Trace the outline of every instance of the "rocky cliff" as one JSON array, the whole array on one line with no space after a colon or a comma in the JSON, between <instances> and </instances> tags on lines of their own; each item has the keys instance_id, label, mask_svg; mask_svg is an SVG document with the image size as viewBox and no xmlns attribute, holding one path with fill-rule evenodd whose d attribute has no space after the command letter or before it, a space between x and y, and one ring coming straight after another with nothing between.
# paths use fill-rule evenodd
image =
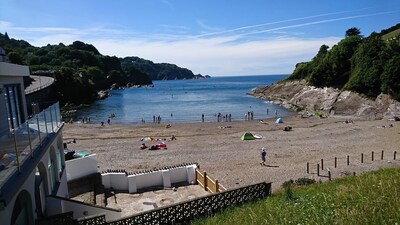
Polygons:
<instances>
[{"instance_id":1,"label":"rocky cliff","mask_svg":"<svg viewBox=\"0 0 400 225\"><path fill-rule=\"evenodd\" d=\"M257 97L270 100L277 104L280 104L289 109L297 111L326 112L331 115L348 116L353 116L368 119L375 119L392 118L400 115L400 102L394 100L389 96L385 94L381 94L375 99L369 99L357 93L349 91L343 91L333 88L318 88L307 85L304 80L296 81L276 83L268 86L255 88L248 93Z\"/></svg>"}]
</instances>

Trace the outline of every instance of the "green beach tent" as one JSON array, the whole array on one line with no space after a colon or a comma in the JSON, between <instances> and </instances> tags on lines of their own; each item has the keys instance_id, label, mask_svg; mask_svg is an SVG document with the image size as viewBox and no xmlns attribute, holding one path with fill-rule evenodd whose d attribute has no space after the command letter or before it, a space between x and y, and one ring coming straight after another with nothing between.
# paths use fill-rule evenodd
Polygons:
<instances>
[{"instance_id":1,"label":"green beach tent","mask_svg":"<svg viewBox=\"0 0 400 225\"><path fill-rule=\"evenodd\" d=\"M255 138L252 133L248 132L246 132L242 135L241 140L254 140Z\"/></svg>"}]
</instances>

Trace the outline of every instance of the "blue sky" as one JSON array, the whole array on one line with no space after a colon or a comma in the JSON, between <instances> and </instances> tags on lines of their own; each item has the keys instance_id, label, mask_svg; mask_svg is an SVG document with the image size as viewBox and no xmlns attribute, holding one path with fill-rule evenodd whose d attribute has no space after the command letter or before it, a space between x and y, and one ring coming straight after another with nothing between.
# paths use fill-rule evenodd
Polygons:
<instances>
[{"instance_id":1,"label":"blue sky","mask_svg":"<svg viewBox=\"0 0 400 225\"><path fill-rule=\"evenodd\" d=\"M69 44L76 40L92 44L103 54L120 57L129 56L137 56L157 62L166 62L190 69L195 73L214 76L233 75L290 74L297 62L308 61L314 56L322 44L332 46L342 39L347 28L358 27L366 37L372 32L388 28L400 22L400 0L326 0L320 1L244 0L120 0L113 1L87 0L50 1L42 0L0 0L0 33L8 33L11 38L26 40L34 46L41 46L60 43Z\"/></svg>"}]
</instances>

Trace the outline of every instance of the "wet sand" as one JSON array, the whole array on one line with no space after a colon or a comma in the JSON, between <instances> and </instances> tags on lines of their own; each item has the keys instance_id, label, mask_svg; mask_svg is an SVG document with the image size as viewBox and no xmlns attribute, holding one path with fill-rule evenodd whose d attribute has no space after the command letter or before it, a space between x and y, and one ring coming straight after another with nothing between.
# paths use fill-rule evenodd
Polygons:
<instances>
[{"instance_id":1,"label":"wet sand","mask_svg":"<svg viewBox=\"0 0 400 225\"><path fill-rule=\"evenodd\" d=\"M324 118L311 117L306 119L296 116L284 118L284 124L274 124L275 119L264 120L268 123L264 125L257 120L248 121L213 123L196 123L174 124L169 128L164 124L126 125L114 124L102 126L98 124L65 124L63 134L65 142L76 138L77 143L68 145L69 148L78 151L88 151L97 155L99 171L103 171L107 169L124 169L129 172L174 165L190 162L197 162L202 170L206 171L212 177L219 180L222 185L228 189L264 181L273 182L273 190L277 190L284 181L306 177L326 181L329 167L333 178L341 177L350 174L373 170L383 167L389 167L400 166L400 122L381 120L368 121L354 120L353 124L344 124L345 118L336 117ZM140 149L142 137L153 137L157 139L166 139L167 149L150 151ZM243 141L239 139L246 130L264 138L253 140ZM267 166L261 166L260 150L264 146L267 150ZM322 176L317 176L316 169L317 163L321 163L324 159L324 170L320 170ZM283 131L283 126L291 126L292 130L288 132ZM310 174L306 173L306 163L310 162ZM393 151L397 151L397 161L393 160ZM172 135L176 136L177 140L167 141ZM361 153L364 153L364 163L360 163ZM350 159L350 166L345 162L348 154ZM334 160L336 156L338 164L334 169ZM384 151L384 160L381 160L381 151ZM149 146L157 142L144 142ZM372 152L374 152L374 161L372 161ZM389 128L390 123L395 126Z\"/></svg>"}]
</instances>

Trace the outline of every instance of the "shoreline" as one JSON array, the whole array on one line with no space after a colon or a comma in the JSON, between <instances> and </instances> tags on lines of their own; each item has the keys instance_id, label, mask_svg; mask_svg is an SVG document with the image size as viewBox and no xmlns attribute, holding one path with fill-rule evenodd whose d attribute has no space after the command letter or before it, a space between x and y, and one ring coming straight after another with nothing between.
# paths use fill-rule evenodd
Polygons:
<instances>
[{"instance_id":1,"label":"shoreline","mask_svg":"<svg viewBox=\"0 0 400 225\"><path fill-rule=\"evenodd\" d=\"M315 165L324 158L326 167L320 172L326 174L328 166L332 173L332 178L338 178L349 172L359 173L365 171L375 170L381 167L400 166L400 160L394 161L389 159L400 144L400 122L381 120L368 120L354 119L354 124L347 124L343 123L345 119L340 117L330 117L322 119L317 117L302 118L297 115L283 118L286 123L280 124L275 124L275 118L263 120L267 123L261 123L257 120L249 121L225 122L186 123L172 124L170 128L166 128L166 124L154 124L136 125L116 124L106 125L102 127L98 124L65 124L63 134L65 141L76 139L77 144L70 144L68 148L78 151L88 151L97 155L99 172L109 169L124 169L129 172L175 165L190 162L196 162L212 177L229 189L264 181L273 182L273 191L277 190L284 181L306 177L324 181L328 178L315 176ZM167 149L152 151L139 149L144 137L153 137L161 140L166 139ZM359 154L369 155L372 151L376 151L377 160L363 164L359 163ZM243 141L239 139L247 130L264 138L248 141ZM267 166L260 166L261 159L259 153L262 146L267 149ZM386 153L385 160L380 160L379 154L383 149ZM306 175L306 165L309 161L312 173ZM349 166L345 165L345 159L348 154L352 160ZM338 157L338 168L333 168L333 158ZM291 126L294 130L287 132L283 131L283 126ZM176 136L177 140L167 141L172 135ZM157 142L144 142L149 145ZM390 123L395 126L389 128Z\"/></svg>"}]
</instances>

